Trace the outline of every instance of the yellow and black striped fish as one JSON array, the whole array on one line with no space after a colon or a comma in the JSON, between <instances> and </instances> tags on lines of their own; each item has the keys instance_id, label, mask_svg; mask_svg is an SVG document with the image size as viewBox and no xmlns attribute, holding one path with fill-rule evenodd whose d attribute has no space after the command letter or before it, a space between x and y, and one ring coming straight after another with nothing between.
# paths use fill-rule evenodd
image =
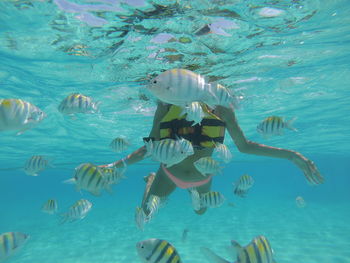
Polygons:
<instances>
[{"instance_id":1,"label":"yellow and black striped fish","mask_svg":"<svg viewBox=\"0 0 350 263\"><path fill-rule=\"evenodd\" d=\"M60 224L62 224L68 221L69 222L71 222L85 218L85 217L92 207L92 203L89 201L85 199L80 199L69 208L68 212L61 215L62 217Z\"/></svg>"},{"instance_id":2,"label":"yellow and black striped fish","mask_svg":"<svg viewBox=\"0 0 350 263\"><path fill-rule=\"evenodd\" d=\"M119 153L123 152L123 151L127 150L127 149L130 145L130 143L125 139L121 137L116 137L118 138L113 139L110 144L111 149L116 152Z\"/></svg>"},{"instance_id":3,"label":"yellow and black striped fish","mask_svg":"<svg viewBox=\"0 0 350 263\"><path fill-rule=\"evenodd\" d=\"M100 102L94 102L92 98L88 96L81 94L75 93L68 96L62 101L58 107L58 110L63 114L87 113L93 113L98 112Z\"/></svg>"},{"instance_id":4,"label":"yellow and black striped fish","mask_svg":"<svg viewBox=\"0 0 350 263\"><path fill-rule=\"evenodd\" d=\"M47 115L40 109L34 105L26 101L19 99L0 99L0 131L13 130L19 130L18 134L24 133L22 132L33 127L43 120Z\"/></svg>"},{"instance_id":5,"label":"yellow and black striped fish","mask_svg":"<svg viewBox=\"0 0 350 263\"><path fill-rule=\"evenodd\" d=\"M194 162L194 165L199 172L205 176L211 175L214 174L214 175L221 172L222 167L221 167L219 162L215 160L211 157L203 157L198 160Z\"/></svg>"},{"instance_id":6,"label":"yellow and black striped fish","mask_svg":"<svg viewBox=\"0 0 350 263\"><path fill-rule=\"evenodd\" d=\"M237 261L234 263L276 263L273 257L273 251L268 240L262 235L254 238L247 246L243 247L239 245L236 241L231 241L232 248L237 256ZM229 263L231 262L224 259L217 255L208 248L202 248L202 251L205 255L208 260L212 263Z\"/></svg>"},{"instance_id":7,"label":"yellow and black striped fish","mask_svg":"<svg viewBox=\"0 0 350 263\"><path fill-rule=\"evenodd\" d=\"M212 191L203 194L199 194L197 190L192 189L190 192L191 194L193 209L198 210L205 207L214 208L219 207L225 202L225 198L220 192Z\"/></svg>"},{"instance_id":8,"label":"yellow and black striped fish","mask_svg":"<svg viewBox=\"0 0 350 263\"><path fill-rule=\"evenodd\" d=\"M174 246L171 245L168 241L154 238L138 242L136 246L138 254L142 262L147 263L182 263L179 255Z\"/></svg>"},{"instance_id":9,"label":"yellow and black striped fish","mask_svg":"<svg viewBox=\"0 0 350 263\"><path fill-rule=\"evenodd\" d=\"M144 142L147 150L147 154L152 156L155 160L165 164L169 167L180 162L188 156L193 155L193 147L187 143L185 139L180 139L176 140L172 139L165 139L158 141L152 141Z\"/></svg>"},{"instance_id":10,"label":"yellow and black striped fish","mask_svg":"<svg viewBox=\"0 0 350 263\"><path fill-rule=\"evenodd\" d=\"M1 262L10 256L15 252L22 247L29 238L30 236L26 234L18 232L7 232L0 235L0 262Z\"/></svg>"},{"instance_id":11,"label":"yellow and black striped fish","mask_svg":"<svg viewBox=\"0 0 350 263\"><path fill-rule=\"evenodd\" d=\"M37 156L33 156L26 161L24 168L24 170L27 175L36 176L39 174L37 173L43 170L48 166L49 166L49 161L45 159L45 157L44 156L36 155Z\"/></svg>"},{"instance_id":12,"label":"yellow and black striped fish","mask_svg":"<svg viewBox=\"0 0 350 263\"><path fill-rule=\"evenodd\" d=\"M107 180L103 175L100 168L97 166L93 164L89 163L84 163L80 165L75 169L74 180L76 184L77 190L83 189L87 191L96 196L100 195L102 189L105 189L110 192L111 191Z\"/></svg>"},{"instance_id":13,"label":"yellow and black striped fish","mask_svg":"<svg viewBox=\"0 0 350 263\"><path fill-rule=\"evenodd\" d=\"M270 136L279 135L283 135L284 129L289 129L294 131L298 131L292 125L296 118L292 118L291 120L287 121L284 120L284 118L277 116L272 116L265 118L257 127L257 129L258 133L262 134L265 138L269 138Z\"/></svg>"},{"instance_id":14,"label":"yellow and black striped fish","mask_svg":"<svg viewBox=\"0 0 350 263\"><path fill-rule=\"evenodd\" d=\"M52 199L48 200L47 200L42 207L42 209L41 210L46 213L50 214L54 214L56 213L58 209L58 205L56 200Z\"/></svg>"},{"instance_id":15,"label":"yellow and black striped fish","mask_svg":"<svg viewBox=\"0 0 350 263\"><path fill-rule=\"evenodd\" d=\"M231 243L233 247L237 252L237 262L242 263L273 263L275 262L273 258L273 251L268 240L263 236L262 235L254 238L247 246L243 247L242 247L235 241L231 241Z\"/></svg>"},{"instance_id":16,"label":"yellow and black striped fish","mask_svg":"<svg viewBox=\"0 0 350 263\"><path fill-rule=\"evenodd\" d=\"M233 183L234 189L234 194L241 197L245 197L245 196L249 189L253 186L254 182L254 179L250 176L248 174L244 174L238 179L236 183Z\"/></svg>"}]
</instances>

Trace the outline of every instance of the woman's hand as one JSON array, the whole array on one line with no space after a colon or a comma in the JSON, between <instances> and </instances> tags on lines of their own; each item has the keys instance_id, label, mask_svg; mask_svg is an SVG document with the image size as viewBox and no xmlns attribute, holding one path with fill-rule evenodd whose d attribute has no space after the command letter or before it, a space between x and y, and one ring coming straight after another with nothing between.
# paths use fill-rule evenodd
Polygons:
<instances>
[{"instance_id":1,"label":"woman's hand","mask_svg":"<svg viewBox=\"0 0 350 263\"><path fill-rule=\"evenodd\" d=\"M317 168L313 161L310 160L305 157L301 154L296 152L294 152L293 157L292 155L291 161L296 165L303 171L304 175L308 181L311 185L316 185L324 183L324 179Z\"/></svg>"}]
</instances>

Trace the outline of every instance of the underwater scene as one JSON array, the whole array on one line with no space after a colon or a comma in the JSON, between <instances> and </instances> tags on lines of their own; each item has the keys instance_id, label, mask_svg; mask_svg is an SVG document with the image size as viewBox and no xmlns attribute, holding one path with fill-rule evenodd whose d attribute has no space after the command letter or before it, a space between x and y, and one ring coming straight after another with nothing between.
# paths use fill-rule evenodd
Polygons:
<instances>
[{"instance_id":1,"label":"underwater scene","mask_svg":"<svg viewBox=\"0 0 350 263\"><path fill-rule=\"evenodd\" d=\"M1 0L0 5L0 262L13 263L312 263L350 263L350 139L350 2L345 0L32 0Z\"/></svg>"}]
</instances>

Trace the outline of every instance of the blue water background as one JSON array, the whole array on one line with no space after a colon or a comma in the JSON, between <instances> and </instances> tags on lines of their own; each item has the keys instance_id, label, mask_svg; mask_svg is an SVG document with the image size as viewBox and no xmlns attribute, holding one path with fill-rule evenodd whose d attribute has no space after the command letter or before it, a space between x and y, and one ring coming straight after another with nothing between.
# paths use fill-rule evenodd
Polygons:
<instances>
[{"instance_id":1,"label":"blue water background","mask_svg":"<svg viewBox=\"0 0 350 263\"><path fill-rule=\"evenodd\" d=\"M198 37L194 37L195 30L221 16L199 14L191 9L181 14L160 19L147 19L134 22L147 28L158 27L157 33L171 32L176 38L183 36L193 39L191 46L175 42L162 44L151 42L154 36L132 29L125 38L107 37L106 32L112 28L126 25L109 12L98 14L110 22L103 27L92 27L73 17L78 14L62 11L51 1L8 1L0 3L0 98L22 98L38 106L49 116L36 127L16 137L15 132L1 132L0 140L0 232L21 231L31 235L31 239L20 252L8 261L14 263L44 262L48 263L139 262L135 248L136 242L149 237L165 238L175 244L186 263L205 262L198 248L206 245L228 258L224 249L232 238L245 245L256 235L264 234L269 238L276 253L276 262L335 263L350 263L350 229L348 221L350 214L349 167L350 153L350 87L350 6L348 1L239 1L227 4L227 8L240 14L242 18L224 17L240 27L226 30L232 37L214 34ZM218 81L244 97L241 109L237 110L237 118L248 139L269 145L299 151L316 163L325 180L323 185L311 187L297 168L287 161L255 156L250 156L239 153L228 134L225 141L233 152L235 158L214 181L212 189L223 193L227 200L223 207L209 210L204 216L197 216L193 211L187 191L178 189L170 196L169 200L143 232L136 228L134 220L134 208L141 203L144 185L143 176L159 168L153 161L146 160L128 168L127 178L113 188L114 194L103 193L101 197L75 191L74 186L61 183L71 177L76 166L83 162L108 163L125 156L114 154L107 146L113 138L120 135L128 137L132 144L130 151L137 149L149 132L155 107L154 100L144 101L138 96L146 92L141 84L147 75L176 67L184 67L190 64L199 64L196 72L214 77L223 77ZM59 226L57 218L41 213L40 208L48 198L57 198L61 213L78 199L85 198L93 202L93 208L85 219L76 223ZM63 98L73 92L81 92L102 102L100 114L81 115L74 119L58 113L57 107ZM256 133L256 126L263 118L273 114L288 118L297 117L295 125L299 132L287 131L284 136L265 140ZM28 158L35 154L42 154L52 159L54 167L43 171L39 177L26 176L21 169ZM232 182L245 173L252 175L256 183L244 200L232 195ZM150 55L162 48L175 48L186 57L181 61L169 62L161 51L158 60ZM256 14L263 7L275 7L286 11L286 16L267 19ZM66 50L77 44L85 44L90 56L70 56ZM184 6L191 3L200 11L225 1L184 2ZM307 205L303 210L295 205L296 196L303 196ZM184 228L190 229L186 243L181 242L181 235ZM113 45L121 40L125 40L116 50ZM135 7L129 6L126 15L131 14ZM81 5L85 1L74 1ZM153 50L146 46L157 46ZM234 207L227 205L233 201Z\"/></svg>"}]
</instances>

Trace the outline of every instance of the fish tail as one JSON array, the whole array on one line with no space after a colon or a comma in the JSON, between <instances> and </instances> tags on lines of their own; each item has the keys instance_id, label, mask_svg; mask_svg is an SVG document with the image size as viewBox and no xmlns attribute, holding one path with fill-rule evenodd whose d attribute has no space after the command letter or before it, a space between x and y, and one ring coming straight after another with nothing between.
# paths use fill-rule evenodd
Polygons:
<instances>
[{"instance_id":1,"label":"fish tail","mask_svg":"<svg viewBox=\"0 0 350 263\"><path fill-rule=\"evenodd\" d=\"M204 247L201 247L201 251L205 256L206 257L211 260L210 261L210 262L217 263L230 263L230 262L219 256L213 252L209 249Z\"/></svg>"},{"instance_id":2,"label":"fish tail","mask_svg":"<svg viewBox=\"0 0 350 263\"><path fill-rule=\"evenodd\" d=\"M58 224L61 225L67 222L69 218L68 215L68 213L63 213L65 214L61 214L59 215L60 219Z\"/></svg>"},{"instance_id":3,"label":"fish tail","mask_svg":"<svg viewBox=\"0 0 350 263\"><path fill-rule=\"evenodd\" d=\"M71 179L66 180L61 183L68 184L75 184L76 182L75 178L71 178Z\"/></svg>"},{"instance_id":4,"label":"fish tail","mask_svg":"<svg viewBox=\"0 0 350 263\"><path fill-rule=\"evenodd\" d=\"M286 128L287 128L289 129L297 132L298 130L295 128L293 126L294 121L298 118L297 117L293 117L293 118L287 121L286 124Z\"/></svg>"},{"instance_id":5,"label":"fish tail","mask_svg":"<svg viewBox=\"0 0 350 263\"><path fill-rule=\"evenodd\" d=\"M100 112L100 109L101 101L98 101L94 103L94 109L98 112Z\"/></svg>"}]
</instances>

